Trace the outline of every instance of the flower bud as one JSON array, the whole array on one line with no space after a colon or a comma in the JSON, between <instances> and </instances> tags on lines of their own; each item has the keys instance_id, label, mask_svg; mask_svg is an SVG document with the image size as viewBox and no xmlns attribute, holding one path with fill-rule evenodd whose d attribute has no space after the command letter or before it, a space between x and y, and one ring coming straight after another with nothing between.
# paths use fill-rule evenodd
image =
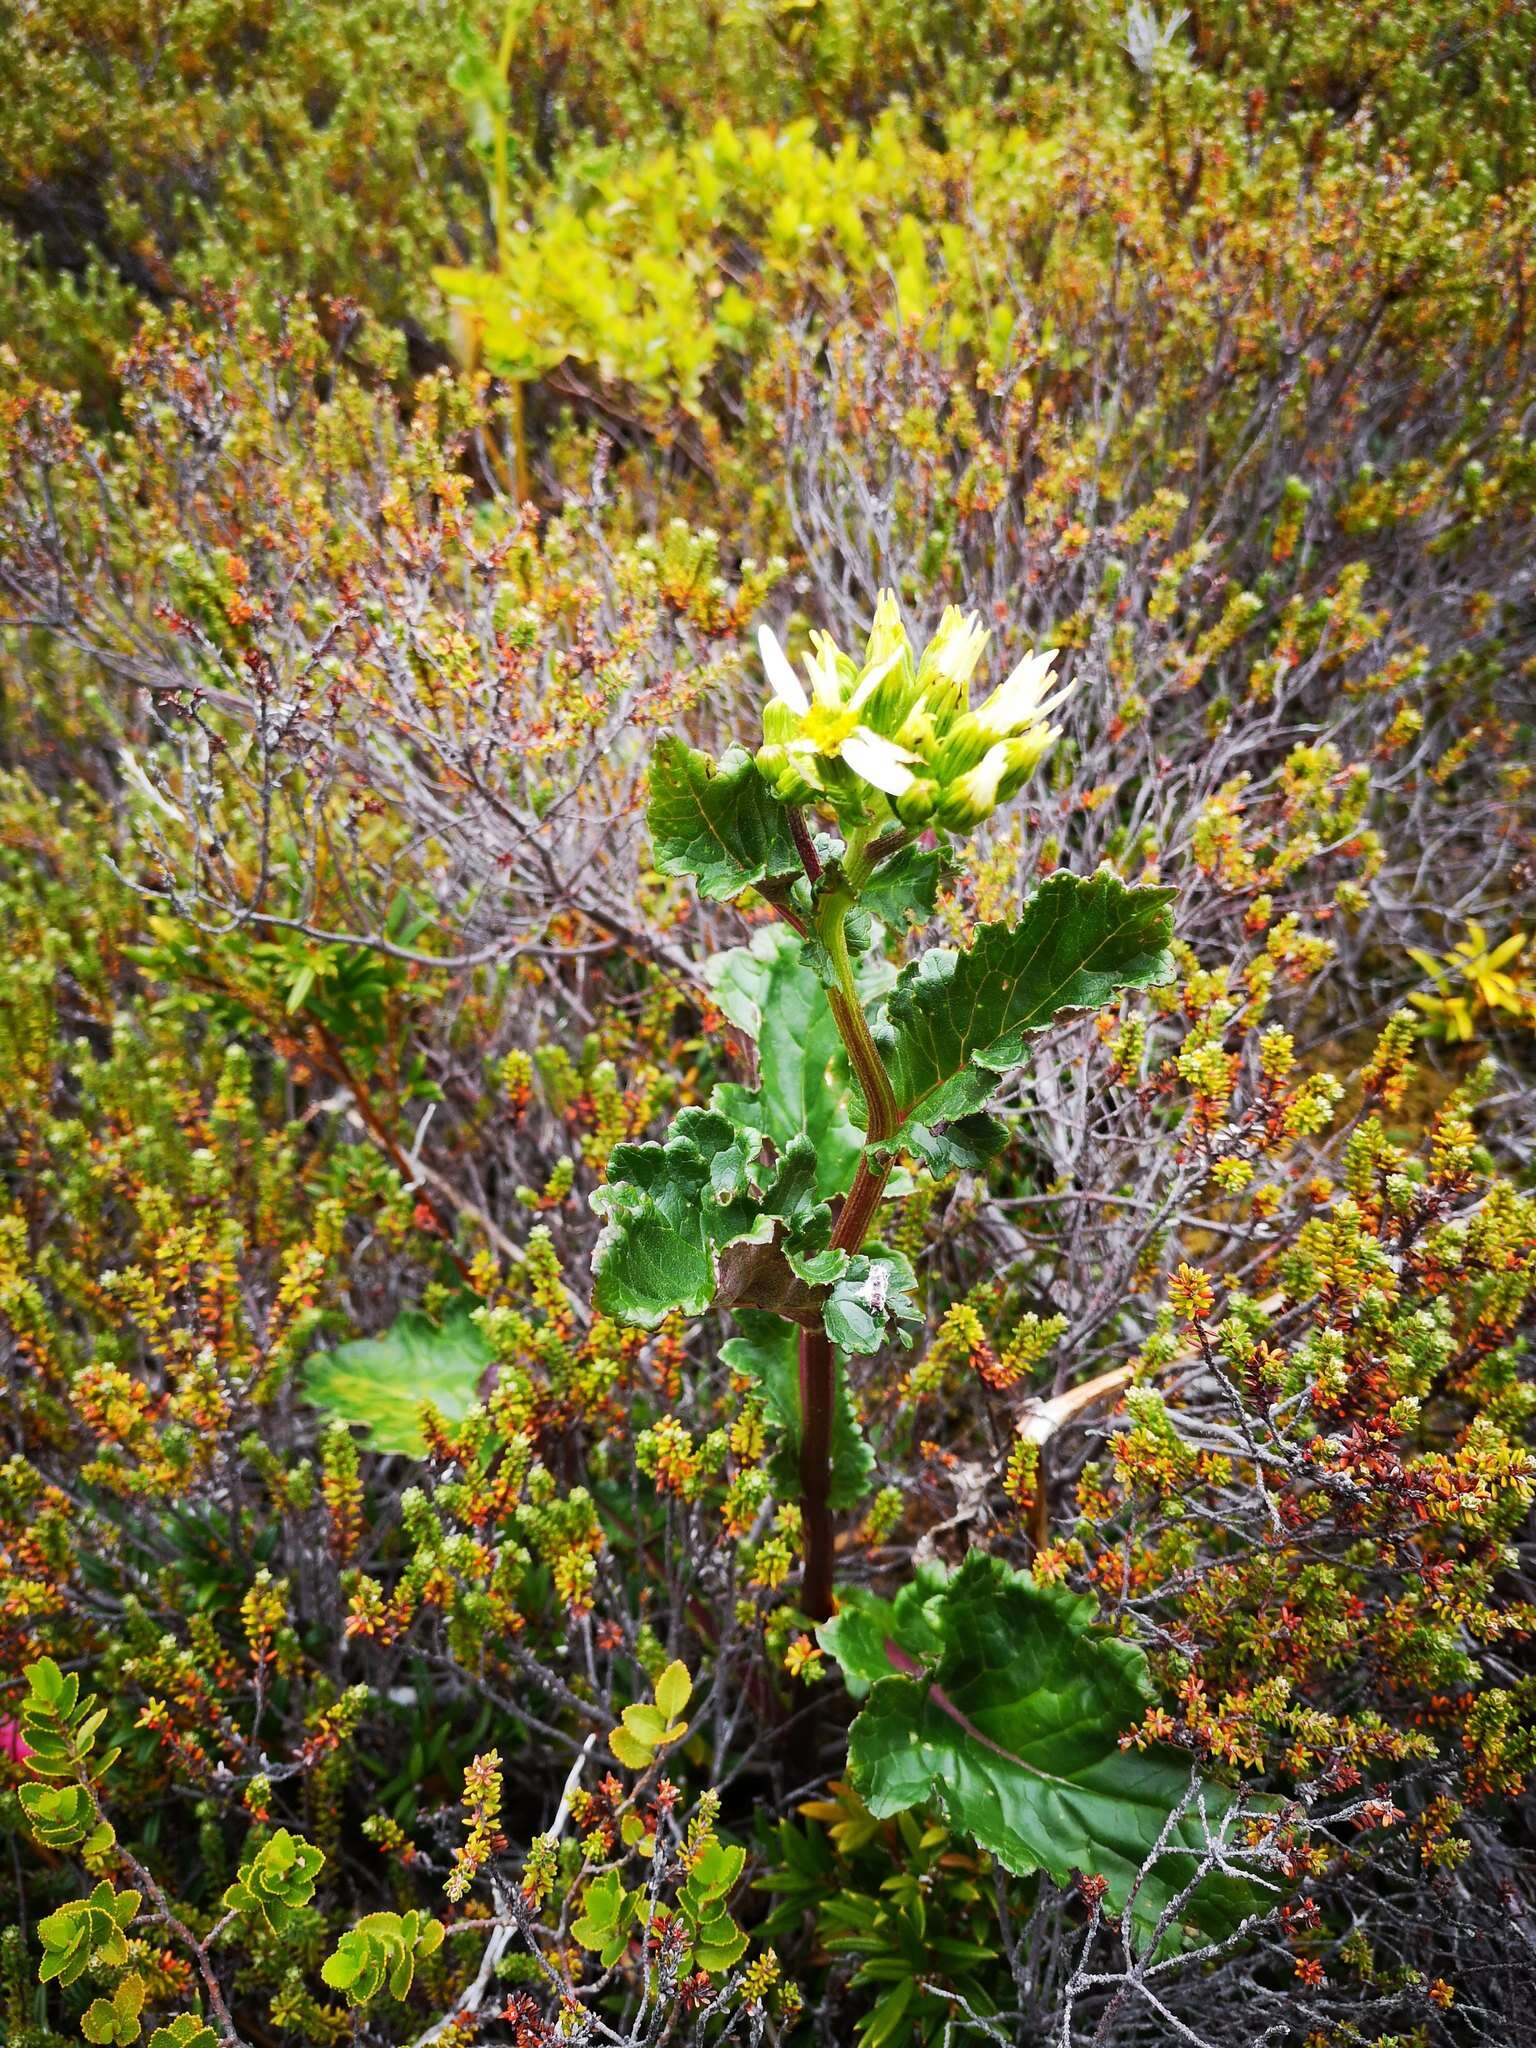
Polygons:
<instances>
[{"instance_id":1,"label":"flower bud","mask_svg":"<svg viewBox=\"0 0 1536 2048\"><path fill-rule=\"evenodd\" d=\"M911 828L920 828L932 818L939 794L939 785L931 779L919 778L913 782L905 792L896 799L895 808L901 822Z\"/></svg>"},{"instance_id":2,"label":"flower bud","mask_svg":"<svg viewBox=\"0 0 1536 2048\"><path fill-rule=\"evenodd\" d=\"M933 771L940 782L947 784L975 769L986 755L997 736L989 732L976 713L964 712L957 717L931 753Z\"/></svg>"}]
</instances>

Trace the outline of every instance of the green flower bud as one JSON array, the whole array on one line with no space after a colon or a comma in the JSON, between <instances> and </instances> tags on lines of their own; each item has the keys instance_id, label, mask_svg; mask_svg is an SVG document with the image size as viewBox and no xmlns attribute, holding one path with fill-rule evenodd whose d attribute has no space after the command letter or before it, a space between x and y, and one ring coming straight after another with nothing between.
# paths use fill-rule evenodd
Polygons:
<instances>
[{"instance_id":1,"label":"green flower bud","mask_svg":"<svg viewBox=\"0 0 1536 2048\"><path fill-rule=\"evenodd\" d=\"M899 820L909 827L918 828L924 825L932 818L939 795L939 785L931 779L921 778L914 781L907 791L897 798L895 806Z\"/></svg>"},{"instance_id":2,"label":"green flower bud","mask_svg":"<svg viewBox=\"0 0 1536 2048\"><path fill-rule=\"evenodd\" d=\"M948 784L976 768L987 754L995 739L975 713L967 711L958 716L933 751L931 757L934 773L940 782Z\"/></svg>"}]
</instances>

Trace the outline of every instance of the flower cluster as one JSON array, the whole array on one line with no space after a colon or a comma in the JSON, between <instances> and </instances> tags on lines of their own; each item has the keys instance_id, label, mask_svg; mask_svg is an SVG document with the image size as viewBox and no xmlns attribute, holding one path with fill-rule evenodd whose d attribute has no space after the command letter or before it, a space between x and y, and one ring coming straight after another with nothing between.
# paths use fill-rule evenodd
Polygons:
<instances>
[{"instance_id":1,"label":"flower cluster","mask_svg":"<svg viewBox=\"0 0 1536 2048\"><path fill-rule=\"evenodd\" d=\"M948 607L933 637L918 655L903 625L895 596L883 591L861 661L840 650L826 632L813 632L803 685L770 627L760 628L759 647L771 695L765 708L758 766L780 800L799 805L821 800L855 816L886 808L906 827L933 825L956 833L971 830L1018 791L1060 734L1047 718L1067 694L1064 686L1052 691L1054 652L1029 653L978 706L970 707L970 685L989 638L976 616Z\"/></svg>"}]
</instances>

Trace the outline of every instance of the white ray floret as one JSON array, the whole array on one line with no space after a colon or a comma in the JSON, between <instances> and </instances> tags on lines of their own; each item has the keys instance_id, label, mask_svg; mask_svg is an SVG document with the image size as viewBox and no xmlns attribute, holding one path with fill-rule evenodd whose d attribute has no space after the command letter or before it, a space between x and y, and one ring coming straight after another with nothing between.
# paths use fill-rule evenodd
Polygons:
<instances>
[{"instance_id":1,"label":"white ray floret","mask_svg":"<svg viewBox=\"0 0 1536 2048\"><path fill-rule=\"evenodd\" d=\"M758 638L759 650L770 687L775 697L798 715L804 716L810 709L810 699L771 628L765 625L759 628Z\"/></svg>"}]
</instances>

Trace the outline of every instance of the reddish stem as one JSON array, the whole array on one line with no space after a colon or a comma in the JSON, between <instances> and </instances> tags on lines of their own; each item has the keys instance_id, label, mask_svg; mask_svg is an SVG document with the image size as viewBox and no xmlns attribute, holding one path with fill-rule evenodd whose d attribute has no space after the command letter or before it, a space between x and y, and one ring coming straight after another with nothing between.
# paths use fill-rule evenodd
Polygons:
<instances>
[{"instance_id":1,"label":"reddish stem","mask_svg":"<svg viewBox=\"0 0 1536 2048\"><path fill-rule=\"evenodd\" d=\"M799 1469L805 1561L801 1597L802 1609L815 1621L827 1620L832 1614L834 1559L834 1525L830 1499L832 1425L836 1371L831 1344L824 1327L802 1328L799 1340L799 1375L802 1423Z\"/></svg>"},{"instance_id":2,"label":"reddish stem","mask_svg":"<svg viewBox=\"0 0 1536 2048\"><path fill-rule=\"evenodd\" d=\"M801 860L807 879L813 884L819 879L822 872L822 865L815 851L811 836L803 815L797 806L789 806L787 816L791 836Z\"/></svg>"},{"instance_id":3,"label":"reddish stem","mask_svg":"<svg viewBox=\"0 0 1536 2048\"><path fill-rule=\"evenodd\" d=\"M799 1379L802 1425L799 1470L805 1562L801 1606L814 1621L826 1620L831 1616L835 1553L835 1526L830 1500L832 1473L832 1436L835 1401L835 1358L824 1327L801 1329L799 1344ZM889 1165L871 1170L865 1155L830 1239L833 1247L854 1255L859 1251L884 1190Z\"/></svg>"},{"instance_id":4,"label":"reddish stem","mask_svg":"<svg viewBox=\"0 0 1536 2048\"><path fill-rule=\"evenodd\" d=\"M830 905L819 927L836 975L836 984L828 989L828 1001L866 1104L866 1149L831 1236L831 1247L855 1257L862 1247L891 1171L890 1157L869 1151L894 1136L900 1120L891 1084L863 1013L848 952L844 925L853 900L846 896ZM805 1564L801 1606L815 1621L829 1618L832 1610L835 1530L830 1500L836 1360L823 1324L800 1333L799 1372L802 1423L799 1467ZM791 827L812 880L815 857L799 813L791 811Z\"/></svg>"}]
</instances>

